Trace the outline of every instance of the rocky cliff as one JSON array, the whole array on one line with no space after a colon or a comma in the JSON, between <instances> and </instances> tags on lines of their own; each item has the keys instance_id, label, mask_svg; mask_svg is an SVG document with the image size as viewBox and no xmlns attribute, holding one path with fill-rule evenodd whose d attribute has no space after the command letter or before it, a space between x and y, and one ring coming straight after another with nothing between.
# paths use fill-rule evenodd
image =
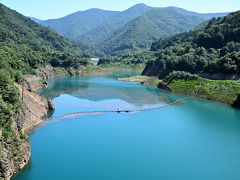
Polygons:
<instances>
[{"instance_id":1,"label":"rocky cliff","mask_svg":"<svg viewBox=\"0 0 240 180\"><path fill-rule=\"evenodd\" d=\"M31 90L26 85L23 89L20 84L14 84L18 87L21 99L23 99L22 103L22 107L20 109L18 114L11 118L12 122L11 128L12 132L11 136L6 140L2 140L2 134L4 133L0 128L0 180L8 180L16 173L25 167L28 163L30 159L30 146L27 134L26 133L30 132L34 128L44 122L44 121L41 117L47 114L48 111L54 109L54 107L51 100L47 100L38 95L37 93ZM25 83L28 84L30 83Z\"/></svg>"},{"instance_id":2,"label":"rocky cliff","mask_svg":"<svg viewBox=\"0 0 240 180\"><path fill-rule=\"evenodd\" d=\"M3 140L2 135L4 132L0 127L0 180L8 180L15 174L25 167L29 162L31 154L30 151L30 146L28 138L27 133L31 132L34 128L42 124L45 121L41 118L44 116L50 111L54 110L54 105L50 99L46 99L40 96L36 93L39 89L48 87L48 85L45 79L56 77L74 75L81 75L84 68L82 66L78 69L69 68L67 69L57 67L47 66L36 70L36 75L24 75L24 86L19 84L15 84L16 87L18 87L20 96L19 97L22 101L21 107L19 111L15 116L11 118L12 123L11 128L11 136L9 136L7 140Z\"/></svg>"},{"instance_id":3,"label":"rocky cliff","mask_svg":"<svg viewBox=\"0 0 240 180\"><path fill-rule=\"evenodd\" d=\"M25 85L29 91L38 91L39 89L46 88L47 86L47 84L45 80L51 78L65 76L78 75L82 75L83 71L85 67L80 67L77 69L71 68L67 68L53 67L49 65L45 66L36 70L36 75L31 74L25 75L24 76L25 81Z\"/></svg>"},{"instance_id":4,"label":"rocky cliff","mask_svg":"<svg viewBox=\"0 0 240 180\"><path fill-rule=\"evenodd\" d=\"M25 116L23 110L21 110L17 116L13 117L12 118L12 129L15 133L11 136L5 141L1 140L0 143L0 179L3 180L8 180L16 173L20 170L24 168L28 163L30 158L30 146L29 141L27 135L26 135L21 132L25 118ZM0 136L2 136L3 131L0 131Z\"/></svg>"}]
</instances>

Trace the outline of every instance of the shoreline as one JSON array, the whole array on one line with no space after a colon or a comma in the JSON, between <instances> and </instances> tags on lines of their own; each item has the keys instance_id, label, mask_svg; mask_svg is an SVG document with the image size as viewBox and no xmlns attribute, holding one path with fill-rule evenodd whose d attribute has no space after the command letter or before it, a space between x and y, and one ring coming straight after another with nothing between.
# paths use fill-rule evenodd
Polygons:
<instances>
[{"instance_id":1,"label":"shoreline","mask_svg":"<svg viewBox=\"0 0 240 180\"><path fill-rule=\"evenodd\" d=\"M233 92L230 94L230 90L222 88L223 85L225 83L230 86L231 84L233 88L234 88L238 86L240 87L240 81L218 80L210 80L202 78L198 81L190 80L182 81L184 80L172 80L169 84L165 84L162 80L157 80L156 81L157 77L142 76L132 76L134 77L126 78L120 78L117 80L124 81L135 82L139 82L142 84L150 84L162 90L182 95L190 96L206 100L208 100L221 103L232 106L233 107L239 107L240 93L240 89L238 94L237 94ZM215 94L219 87L223 89L217 94ZM214 86L214 88L209 87L210 85ZM209 88L209 91L204 90Z\"/></svg>"},{"instance_id":2,"label":"shoreline","mask_svg":"<svg viewBox=\"0 0 240 180\"><path fill-rule=\"evenodd\" d=\"M41 89L42 88L47 88L42 84L45 82L43 78L40 77L42 76L35 76L39 78L32 78L36 80L37 81L28 82L25 84L24 89L25 97L24 101L26 101L24 105L25 106L25 121L24 121L22 130L26 134L28 139L28 135L28 134L32 132L35 128L39 127L41 124L45 122L45 120L41 118L48 114L49 110L49 105L47 100L43 97L39 95L36 91ZM159 88L159 83L160 84L163 84L162 80L160 80L156 77L140 76L132 76L134 77L126 78L118 78L119 81L140 82L141 84L148 85L152 85ZM29 147L29 151L25 152L27 154L27 158L28 160L20 166L19 167L18 171L14 171L9 177L9 179L15 175L23 169L29 164L31 155L30 152L30 146L29 139L28 142L24 144L25 147ZM93 75L97 76L106 75L101 73L100 74L96 73L91 74L91 72L86 74L87 73L82 72L79 76L86 75ZM62 73L64 74L59 74L56 76L47 77L51 78L65 76L73 76L72 74L68 74ZM16 85L19 90L21 96L21 85L17 84ZM34 84L34 91L32 91L31 84ZM178 94L182 94L172 90L169 92L172 92ZM30 109L35 106L40 105L36 108L34 109ZM192 95L187 93L183 95L191 96ZM192 96L203 99L207 99L207 98L203 98L196 96ZM161 89L165 90L166 92L166 89L160 88ZM171 84L169 86L171 89ZM226 104L228 103L223 103Z\"/></svg>"},{"instance_id":3,"label":"shoreline","mask_svg":"<svg viewBox=\"0 0 240 180\"><path fill-rule=\"evenodd\" d=\"M28 135L36 128L46 121L42 117L48 114L49 110L53 108L49 106L53 104L50 100L43 97L36 92L42 88L46 88L47 85L44 79L63 76L72 75L71 71L62 68L55 68L50 66L46 66L41 68L37 70L37 75L26 75L25 74L23 88L21 84L14 83L19 92L19 98L23 99L19 112L19 113L12 117L12 123L11 127L14 132L18 132L12 138L8 138L7 142L0 141L1 148L0 149L1 155L0 160L1 174L0 179L9 180L27 166L28 166L30 161L31 155L31 148ZM0 138L2 135L2 131L0 128ZM76 75L78 70L75 70ZM82 70L79 70L80 74Z\"/></svg>"},{"instance_id":4,"label":"shoreline","mask_svg":"<svg viewBox=\"0 0 240 180\"><path fill-rule=\"evenodd\" d=\"M37 70L38 75L26 75L25 78L26 82L24 85L24 91L25 91L36 96L34 99L40 99L37 103L41 102L42 104L42 108L44 105L46 110L47 109L48 110L48 106L47 104L49 100L48 98L48 101L45 97L38 95L38 91L45 88L48 88L48 84L46 85L47 82L45 80L53 78L68 76L97 76L112 75L114 70L115 71L123 71L130 72L133 70L129 68L108 67L101 67L95 66L81 67L79 71L79 69L73 69L71 70L76 72L74 73L63 68L55 68L48 66L45 67ZM46 122L41 118L47 115L48 111L47 112L47 113L40 113L43 115L38 115L38 117L42 119L42 121L32 125L32 126L26 129L29 129L25 132L29 133L33 132L32 131L43 123ZM32 112L35 114L37 114L38 109ZM18 87L20 91L22 90L19 84Z\"/></svg>"},{"instance_id":5,"label":"shoreline","mask_svg":"<svg viewBox=\"0 0 240 180\"><path fill-rule=\"evenodd\" d=\"M82 75L95 76L109 75L113 74L113 71L131 71L131 69L127 68L126 69L122 68L112 67L113 68L107 67L98 67L96 66L80 67L77 69L70 68L68 69L56 67L48 66L37 69L37 75L30 74L28 75L24 75L24 85L23 89L22 89L22 85L14 83L18 89L20 94L19 98L22 98L22 90L23 90L23 103L21 109L23 115L21 121L21 128L20 132L22 132L25 138L23 142L19 136L17 141L22 142L20 145L22 149L26 150L18 154L24 158L19 164L13 165L13 160L6 157L7 164L11 164L11 168L7 167L3 169L4 177L2 179L9 180L27 166L29 165L31 154L30 149L31 149L28 136L36 128L42 125L46 120L42 118L47 115L50 111L50 103L54 106L51 100L45 98L39 95L38 92L40 90L48 87L46 80L52 78L68 76L84 76ZM13 122L18 126L18 122Z\"/></svg>"}]
</instances>

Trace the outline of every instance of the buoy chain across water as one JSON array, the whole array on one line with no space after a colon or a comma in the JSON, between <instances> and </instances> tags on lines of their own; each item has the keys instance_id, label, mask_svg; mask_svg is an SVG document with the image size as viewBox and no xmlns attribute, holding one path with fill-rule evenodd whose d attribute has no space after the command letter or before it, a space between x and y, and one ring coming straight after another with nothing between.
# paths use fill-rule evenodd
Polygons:
<instances>
[{"instance_id":1,"label":"buoy chain across water","mask_svg":"<svg viewBox=\"0 0 240 180\"><path fill-rule=\"evenodd\" d=\"M119 110L103 111L88 111L74 112L68 113L57 115L47 119L45 120L51 120L56 118L72 115L85 114L89 114L106 113L127 113L138 112L154 110L159 109L165 108L167 107L175 104L186 99L192 98L190 97L184 97L186 98L182 98L175 101L171 103L167 104L163 106L151 108L142 109L132 110Z\"/></svg>"}]
</instances>

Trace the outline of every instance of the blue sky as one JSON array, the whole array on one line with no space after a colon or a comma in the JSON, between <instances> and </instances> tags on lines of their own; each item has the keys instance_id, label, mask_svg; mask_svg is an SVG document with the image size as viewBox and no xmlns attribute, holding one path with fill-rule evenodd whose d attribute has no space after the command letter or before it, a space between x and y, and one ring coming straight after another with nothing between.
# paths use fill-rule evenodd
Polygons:
<instances>
[{"instance_id":1,"label":"blue sky","mask_svg":"<svg viewBox=\"0 0 240 180\"><path fill-rule=\"evenodd\" d=\"M122 0L118 1L110 0L1 0L1 3L27 16L30 16L42 19L59 18L74 12L79 11L85 10L91 8L98 8L108 10L124 10L138 3L144 3L150 6L157 7L175 6L183 8L189 10L197 12L227 12L240 10L240 0Z\"/></svg>"}]
</instances>

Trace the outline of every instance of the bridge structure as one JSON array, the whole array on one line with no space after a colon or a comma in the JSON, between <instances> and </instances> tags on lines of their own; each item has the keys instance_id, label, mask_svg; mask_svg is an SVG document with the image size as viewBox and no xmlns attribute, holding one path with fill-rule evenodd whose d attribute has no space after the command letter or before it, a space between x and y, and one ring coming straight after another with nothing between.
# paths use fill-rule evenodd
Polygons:
<instances>
[{"instance_id":1,"label":"bridge structure","mask_svg":"<svg viewBox=\"0 0 240 180\"><path fill-rule=\"evenodd\" d=\"M171 103L164 105L156 107L140 109L134 109L130 110L129 109L119 110L121 109L114 110L104 111L106 110L86 111L73 112L69 113L61 114L44 119L47 121L50 120L57 118L63 118L65 117L72 118L67 116L70 116L75 115L92 114L110 113L133 113L147 111L160 109L167 108L167 107L183 103L187 102L185 101L184 100L192 98L193 97L186 97L177 100Z\"/></svg>"}]
</instances>

